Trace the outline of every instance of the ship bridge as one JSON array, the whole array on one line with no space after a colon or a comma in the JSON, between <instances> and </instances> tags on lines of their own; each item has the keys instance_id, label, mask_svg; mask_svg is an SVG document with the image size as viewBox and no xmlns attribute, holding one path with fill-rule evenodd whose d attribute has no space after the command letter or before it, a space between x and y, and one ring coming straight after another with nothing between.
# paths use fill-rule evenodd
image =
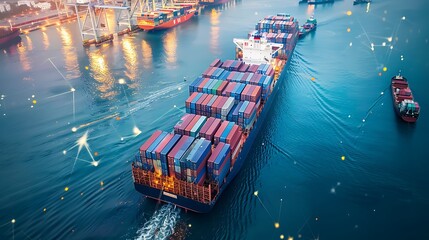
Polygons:
<instances>
[{"instance_id":1,"label":"ship bridge","mask_svg":"<svg viewBox=\"0 0 429 240\"><path fill-rule=\"evenodd\" d=\"M242 54L241 60L248 64L255 64L270 63L278 51L283 48L283 44L277 43L268 42L266 38L259 36L253 36L248 39L239 39L235 38L232 40Z\"/></svg>"}]
</instances>

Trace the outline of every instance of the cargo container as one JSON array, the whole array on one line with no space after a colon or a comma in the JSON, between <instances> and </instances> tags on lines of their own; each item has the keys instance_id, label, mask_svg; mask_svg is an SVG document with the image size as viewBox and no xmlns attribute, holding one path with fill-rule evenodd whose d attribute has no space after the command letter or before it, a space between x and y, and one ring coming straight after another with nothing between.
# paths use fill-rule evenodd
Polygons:
<instances>
[{"instance_id":1,"label":"cargo container","mask_svg":"<svg viewBox=\"0 0 429 240\"><path fill-rule=\"evenodd\" d=\"M237 59L223 61L215 59L205 71L190 84L189 89L190 95L185 102L187 114L174 127L175 135L156 130L140 148L132 168L135 189L150 198L169 203L197 212L206 212L210 211L228 185L234 178L242 167L256 137L281 86L285 81L285 68L289 63L298 38L297 23L290 15L279 14L275 16L269 16L255 24L256 31L251 32L248 39L234 39Z\"/></svg>"}]
</instances>

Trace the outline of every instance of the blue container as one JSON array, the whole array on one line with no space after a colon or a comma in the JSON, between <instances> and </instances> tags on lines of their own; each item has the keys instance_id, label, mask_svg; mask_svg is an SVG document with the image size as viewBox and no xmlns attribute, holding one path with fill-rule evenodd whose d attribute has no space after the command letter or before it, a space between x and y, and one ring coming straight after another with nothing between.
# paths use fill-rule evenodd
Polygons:
<instances>
[{"instance_id":1,"label":"blue container","mask_svg":"<svg viewBox=\"0 0 429 240\"><path fill-rule=\"evenodd\" d=\"M203 78L201 77L197 77L189 86L190 95L193 92L197 91L196 88L203 80Z\"/></svg>"},{"instance_id":2,"label":"blue container","mask_svg":"<svg viewBox=\"0 0 429 240\"><path fill-rule=\"evenodd\" d=\"M214 80L215 79L209 79L203 87L202 90L203 93L209 93L209 88L210 84L212 84Z\"/></svg>"},{"instance_id":3,"label":"blue container","mask_svg":"<svg viewBox=\"0 0 429 240\"><path fill-rule=\"evenodd\" d=\"M184 143L174 157L175 172L180 175L181 175L181 168L180 161L183 156L187 152L188 148L192 145L195 139L194 137L189 137Z\"/></svg>"},{"instance_id":4,"label":"blue container","mask_svg":"<svg viewBox=\"0 0 429 240\"><path fill-rule=\"evenodd\" d=\"M206 107L207 107L206 111L208 115L211 115L212 111L212 107L213 103L217 100L218 96L214 95L207 105Z\"/></svg>"},{"instance_id":5,"label":"blue container","mask_svg":"<svg viewBox=\"0 0 429 240\"><path fill-rule=\"evenodd\" d=\"M200 99L203 94L204 93L198 93L196 96L191 102L190 107L192 113L193 110L195 114L196 106L196 102Z\"/></svg>"},{"instance_id":6,"label":"blue container","mask_svg":"<svg viewBox=\"0 0 429 240\"><path fill-rule=\"evenodd\" d=\"M201 116L200 118L195 124L190 131L190 135L193 137L197 137L200 130L206 121L207 118L205 116Z\"/></svg>"},{"instance_id":7,"label":"blue container","mask_svg":"<svg viewBox=\"0 0 429 240\"><path fill-rule=\"evenodd\" d=\"M194 153L192 157L189 157L190 169L193 170L198 170L201 164L205 164L203 161L209 157L211 153L211 142L205 139L200 139L202 140L201 143Z\"/></svg>"},{"instance_id":8,"label":"blue container","mask_svg":"<svg viewBox=\"0 0 429 240\"><path fill-rule=\"evenodd\" d=\"M146 153L146 158L151 159L155 159L155 153L154 151L158 145L165 137L168 133L166 132L162 132L150 146L147 150Z\"/></svg>"},{"instance_id":9,"label":"blue container","mask_svg":"<svg viewBox=\"0 0 429 240\"><path fill-rule=\"evenodd\" d=\"M162 150L160 154L160 157L161 163L167 163L167 156L168 154L173 148L180 139L181 137L181 135L177 134L176 133L173 137Z\"/></svg>"},{"instance_id":10,"label":"blue container","mask_svg":"<svg viewBox=\"0 0 429 240\"><path fill-rule=\"evenodd\" d=\"M208 85L207 93L209 94L213 94L213 90L214 86L218 83L218 80L214 79L213 79L210 85Z\"/></svg>"},{"instance_id":11,"label":"blue container","mask_svg":"<svg viewBox=\"0 0 429 240\"><path fill-rule=\"evenodd\" d=\"M221 75L220 75L218 79L221 80L226 80L230 73L229 71L225 70L224 70Z\"/></svg>"},{"instance_id":12,"label":"blue container","mask_svg":"<svg viewBox=\"0 0 429 240\"><path fill-rule=\"evenodd\" d=\"M226 143L226 139L230 132L231 132L232 128L234 125L233 121L232 123L231 121L227 126L223 132L220 137L220 141Z\"/></svg>"},{"instance_id":13,"label":"blue container","mask_svg":"<svg viewBox=\"0 0 429 240\"><path fill-rule=\"evenodd\" d=\"M238 102L241 98L241 94L244 89L246 86L246 84L242 83L240 83L238 88L237 89L235 98Z\"/></svg>"},{"instance_id":14,"label":"blue container","mask_svg":"<svg viewBox=\"0 0 429 240\"><path fill-rule=\"evenodd\" d=\"M246 79L245 82L247 84L249 84L252 77L253 77L254 73L250 73Z\"/></svg>"},{"instance_id":15,"label":"blue container","mask_svg":"<svg viewBox=\"0 0 429 240\"><path fill-rule=\"evenodd\" d=\"M242 105L239 110L238 115L240 117L244 117L244 112L247 107L249 103L249 101L244 101Z\"/></svg>"}]
</instances>

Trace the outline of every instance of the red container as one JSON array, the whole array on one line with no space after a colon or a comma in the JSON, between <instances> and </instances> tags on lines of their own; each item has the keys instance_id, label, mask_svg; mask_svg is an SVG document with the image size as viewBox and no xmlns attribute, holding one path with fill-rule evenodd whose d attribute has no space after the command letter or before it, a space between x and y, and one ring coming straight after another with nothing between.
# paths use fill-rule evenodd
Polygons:
<instances>
[{"instance_id":1,"label":"red container","mask_svg":"<svg viewBox=\"0 0 429 240\"><path fill-rule=\"evenodd\" d=\"M261 74L255 73L251 79L250 78L250 83L256 85L258 84L262 76Z\"/></svg>"},{"instance_id":2,"label":"red container","mask_svg":"<svg viewBox=\"0 0 429 240\"><path fill-rule=\"evenodd\" d=\"M233 62L233 60L227 60L220 66L223 68L227 70L228 70L228 69L231 65Z\"/></svg>"},{"instance_id":3,"label":"red container","mask_svg":"<svg viewBox=\"0 0 429 240\"><path fill-rule=\"evenodd\" d=\"M189 137L187 136L182 136L180 140L178 142L169 153L167 156L168 165L169 171L170 176L172 177L174 176L175 178L174 161L174 157L181 148L186 141L187 141Z\"/></svg>"},{"instance_id":4,"label":"red container","mask_svg":"<svg viewBox=\"0 0 429 240\"><path fill-rule=\"evenodd\" d=\"M208 97L208 94L202 94L202 95L199 99L198 101L197 99L196 106L196 110L200 112L198 113L201 114L200 110L201 111L202 110L201 107L202 102Z\"/></svg>"},{"instance_id":5,"label":"red container","mask_svg":"<svg viewBox=\"0 0 429 240\"><path fill-rule=\"evenodd\" d=\"M205 76L207 76L208 72L213 68L211 66L209 67L204 71L202 75Z\"/></svg>"},{"instance_id":6,"label":"red container","mask_svg":"<svg viewBox=\"0 0 429 240\"><path fill-rule=\"evenodd\" d=\"M246 72L249 67L249 65L248 64L245 64L241 65L241 67L237 70L240 72Z\"/></svg>"},{"instance_id":7,"label":"red container","mask_svg":"<svg viewBox=\"0 0 429 240\"><path fill-rule=\"evenodd\" d=\"M228 85L228 81L223 81L216 91L216 94L220 96L221 96L223 92L227 86Z\"/></svg>"},{"instance_id":8,"label":"red container","mask_svg":"<svg viewBox=\"0 0 429 240\"><path fill-rule=\"evenodd\" d=\"M222 107L223 107L228 99L227 97L221 97L221 100L216 108L216 112L217 114L221 114Z\"/></svg>"},{"instance_id":9,"label":"red container","mask_svg":"<svg viewBox=\"0 0 429 240\"><path fill-rule=\"evenodd\" d=\"M208 130L212 124L215 119L216 118L210 117L206 120L206 121L202 127L199 132L199 136L203 138L206 138L205 135Z\"/></svg>"},{"instance_id":10,"label":"red container","mask_svg":"<svg viewBox=\"0 0 429 240\"><path fill-rule=\"evenodd\" d=\"M198 85L197 90L197 92L202 92L203 90L203 88L205 85L210 79L211 78L204 78L202 82Z\"/></svg>"},{"instance_id":11,"label":"red container","mask_svg":"<svg viewBox=\"0 0 429 240\"><path fill-rule=\"evenodd\" d=\"M255 110L255 103L253 102L249 102L248 106L247 107L244 112L244 117L247 118L251 117L252 114Z\"/></svg>"},{"instance_id":12,"label":"red container","mask_svg":"<svg viewBox=\"0 0 429 240\"><path fill-rule=\"evenodd\" d=\"M237 83L234 82L230 82L226 88L225 89L222 95L228 97L230 97L232 91L235 87Z\"/></svg>"},{"instance_id":13,"label":"red container","mask_svg":"<svg viewBox=\"0 0 429 240\"><path fill-rule=\"evenodd\" d=\"M219 67L222 63L220 59L215 59L210 65L210 67Z\"/></svg>"},{"instance_id":14,"label":"red container","mask_svg":"<svg viewBox=\"0 0 429 240\"><path fill-rule=\"evenodd\" d=\"M262 88L259 86L255 86L255 89L254 87L253 91L250 96L250 101L256 102L257 101L260 99Z\"/></svg>"},{"instance_id":15,"label":"red container","mask_svg":"<svg viewBox=\"0 0 429 240\"><path fill-rule=\"evenodd\" d=\"M176 124L174 128L174 132L177 134L181 134L182 135L184 134L184 130L195 117L197 115L193 114L187 114L181 118L181 123Z\"/></svg>"},{"instance_id":16,"label":"red container","mask_svg":"<svg viewBox=\"0 0 429 240\"><path fill-rule=\"evenodd\" d=\"M220 142L214 149L210 157L207 161L207 167L211 169L214 169L214 162L220 153L225 144L226 143Z\"/></svg>"},{"instance_id":17,"label":"red container","mask_svg":"<svg viewBox=\"0 0 429 240\"><path fill-rule=\"evenodd\" d=\"M206 109L207 104L208 104L214 95L212 95L208 94L204 101L201 104L201 114L204 115L205 115L207 110Z\"/></svg>"},{"instance_id":18,"label":"red container","mask_svg":"<svg viewBox=\"0 0 429 240\"><path fill-rule=\"evenodd\" d=\"M163 140L161 140L161 141L155 149L154 151L156 156L156 159L160 159L160 154L161 152L168 143L171 140L174 135L175 134L167 134Z\"/></svg>"},{"instance_id":19,"label":"red container","mask_svg":"<svg viewBox=\"0 0 429 240\"><path fill-rule=\"evenodd\" d=\"M206 136L205 138L213 143L214 141L214 136L217 131L219 128L221 124L221 120L217 118L216 117L212 124L207 131L205 135Z\"/></svg>"},{"instance_id":20,"label":"red container","mask_svg":"<svg viewBox=\"0 0 429 240\"><path fill-rule=\"evenodd\" d=\"M245 83L246 80L250 74L249 72L245 72L243 76L240 80L241 83Z\"/></svg>"},{"instance_id":21,"label":"red container","mask_svg":"<svg viewBox=\"0 0 429 240\"><path fill-rule=\"evenodd\" d=\"M211 78L210 77L213 75L214 71L218 68L215 67L212 67L212 69L207 73L207 77Z\"/></svg>"},{"instance_id":22,"label":"red container","mask_svg":"<svg viewBox=\"0 0 429 240\"><path fill-rule=\"evenodd\" d=\"M236 73L237 72L234 71L230 72L231 73L227 76L226 80L228 81L231 81L234 77Z\"/></svg>"},{"instance_id":23,"label":"red container","mask_svg":"<svg viewBox=\"0 0 429 240\"><path fill-rule=\"evenodd\" d=\"M226 128L227 126L230 122L228 121L224 121L216 132L214 136L214 142L216 146L220 141L220 137Z\"/></svg>"},{"instance_id":24,"label":"red container","mask_svg":"<svg viewBox=\"0 0 429 240\"><path fill-rule=\"evenodd\" d=\"M190 136L190 132L193 127L194 127L196 123L200 118L201 117L200 115L196 115L185 129L184 131L184 135Z\"/></svg>"},{"instance_id":25,"label":"red container","mask_svg":"<svg viewBox=\"0 0 429 240\"><path fill-rule=\"evenodd\" d=\"M247 71L249 72L256 73L259 66L260 65L251 65L248 69Z\"/></svg>"},{"instance_id":26,"label":"red container","mask_svg":"<svg viewBox=\"0 0 429 240\"><path fill-rule=\"evenodd\" d=\"M187 99L185 102L186 108L190 109L190 105L192 101L196 96L198 93L199 92L193 92Z\"/></svg>"},{"instance_id":27,"label":"red container","mask_svg":"<svg viewBox=\"0 0 429 240\"><path fill-rule=\"evenodd\" d=\"M247 84L243 90L241 94L240 100L243 101L249 100L248 99L250 95L249 92L253 86L254 85Z\"/></svg>"},{"instance_id":28,"label":"red container","mask_svg":"<svg viewBox=\"0 0 429 240\"><path fill-rule=\"evenodd\" d=\"M217 108L219 104L222 100L225 97L219 96L215 101L212 106L211 109L211 115L212 117L216 117L217 109Z\"/></svg>"},{"instance_id":29,"label":"red container","mask_svg":"<svg viewBox=\"0 0 429 240\"><path fill-rule=\"evenodd\" d=\"M140 148L140 154L142 158L145 158L147 149L148 149L153 142L161 135L162 131L160 130L156 130L151 136Z\"/></svg>"}]
</instances>

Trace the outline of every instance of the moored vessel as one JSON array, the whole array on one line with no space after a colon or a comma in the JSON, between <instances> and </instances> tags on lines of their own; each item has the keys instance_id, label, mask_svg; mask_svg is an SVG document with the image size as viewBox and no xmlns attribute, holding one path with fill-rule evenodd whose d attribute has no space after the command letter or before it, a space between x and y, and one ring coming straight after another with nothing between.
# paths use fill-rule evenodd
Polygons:
<instances>
[{"instance_id":1,"label":"moored vessel","mask_svg":"<svg viewBox=\"0 0 429 240\"><path fill-rule=\"evenodd\" d=\"M179 4L173 4L156 9L152 11L144 12L139 16L137 18L137 25L142 29L146 31L157 30L168 29L185 22L192 18L196 13L197 11L193 3L181 3Z\"/></svg>"},{"instance_id":2,"label":"moored vessel","mask_svg":"<svg viewBox=\"0 0 429 240\"><path fill-rule=\"evenodd\" d=\"M353 5L362 4L367 3L371 3L371 0L354 0L353 3Z\"/></svg>"},{"instance_id":3,"label":"moored vessel","mask_svg":"<svg viewBox=\"0 0 429 240\"><path fill-rule=\"evenodd\" d=\"M332 3L335 1L333 0L308 0L308 4L311 5L321 4Z\"/></svg>"},{"instance_id":4,"label":"moored vessel","mask_svg":"<svg viewBox=\"0 0 429 240\"><path fill-rule=\"evenodd\" d=\"M404 76L398 75L391 78L391 88L394 107L396 113L403 121L412 123L416 122L419 116L420 112L420 108L419 103L415 101L411 90L409 87L408 81Z\"/></svg>"},{"instance_id":5,"label":"moored vessel","mask_svg":"<svg viewBox=\"0 0 429 240\"><path fill-rule=\"evenodd\" d=\"M132 165L132 170L135 189L147 197L160 201L174 204L185 209L201 213L209 212L218 200L223 192L238 173L243 165L256 137L259 132L281 86L285 80L285 73L298 38L298 23L290 15L281 14L277 16L267 16L256 25L256 30L246 39L232 39L237 48L237 60L223 60L215 59L205 71L189 85L190 97L185 101L186 113L176 125L172 133L157 130L140 148ZM274 32L278 35L271 39L267 38L267 34Z\"/></svg>"},{"instance_id":6,"label":"moored vessel","mask_svg":"<svg viewBox=\"0 0 429 240\"><path fill-rule=\"evenodd\" d=\"M19 38L20 33L20 29L18 28L12 28L8 27L6 28L0 28L0 46L2 45L6 45L14 40Z\"/></svg>"}]
</instances>

